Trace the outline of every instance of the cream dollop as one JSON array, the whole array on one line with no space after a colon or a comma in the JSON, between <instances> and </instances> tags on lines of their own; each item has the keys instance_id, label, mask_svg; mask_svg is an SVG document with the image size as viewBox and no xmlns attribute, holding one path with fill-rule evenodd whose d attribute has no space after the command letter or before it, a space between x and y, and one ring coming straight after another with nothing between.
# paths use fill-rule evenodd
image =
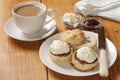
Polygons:
<instances>
[{"instance_id":1,"label":"cream dollop","mask_svg":"<svg viewBox=\"0 0 120 80\"><path fill-rule=\"evenodd\" d=\"M81 48L77 50L77 57L78 59L86 62L91 63L96 60L97 56L96 52L91 49L92 48L86 47L81 47Z\"/></svg>"},{"instance_id":2,"label":"cream dollop","mask_svg":"<svg viewBox=\"0 0 120 80\"><path fill-rule=\"evenodd\" d=\"M70 51L70 47L68 43L60 40L54 40L50 46L50 51L54 54L63 54L64 52L64 54L69 52Z\"/></svg>"},{"instance_id":3,"label":"cream dollop","mask_svg":"<svg viewBox=\"0 0 120 80\"><path fill-rule=\"evenodd\" d=\"M79 15L77 15L73 13L65 13L63 16L63 20L62 20L64 24L67 24L72 26L72 25L77 26L81 20L81 16ZM77 25L75 25L75 24L76 24Z\"/></svg>"}]
</instances>

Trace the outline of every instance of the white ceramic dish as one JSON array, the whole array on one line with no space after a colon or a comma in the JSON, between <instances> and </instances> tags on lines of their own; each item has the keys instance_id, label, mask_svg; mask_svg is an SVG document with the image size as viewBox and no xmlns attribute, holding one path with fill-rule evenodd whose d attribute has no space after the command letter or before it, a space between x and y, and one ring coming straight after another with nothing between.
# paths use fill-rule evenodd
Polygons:
<instances>
[{"instance_id":1,"label":"white ceramic dish","mask_svg":"<svg viewBox=\"0 0 120 80\"><path fill-rule=\"evenodd\" d=\"M40 58L43 63L49 68L54 71L59 73L71 76L87 76L96 74L100 71L99 70L97 66L95 69L85 72L79 71L74 68L70 63L71 62L60 63L56 63L51 60L48 54L49 52L49 47L51 44L53 40L55 40L59 39L61 33L59 33L57 34L52 36L45 41L43 43L40 48L39 53ZM117 53L116 49L114 45L110 40L106 38L106 39L108 50L109 55L108 53L109 63L109 67L111 67L114 63L117 57ZM86 31L82 31L86 34L84 35L93 35L97 38L98 38L98 34L92 32Z\"/></svg>"},{"instance_id":2,"label":"white ceramic dish","mask_svg":"<svg viewBox=\"0 0 120 80\"><path fill-rule=\"evenodd\" d=\"M27 41L34 41L43 39L51 35L56 29L56 21L54 20L47 24L45 24L45 25L39 33L31 36L30 35L26 35L18 28L17 27L15 23L14 22L13 18L10 18L6 23L4 28L6 33L8 33L6 34L13 38L18 40ZM52 18L49 16L48 15L46 20Z\"/></svg>"}]
</instances>

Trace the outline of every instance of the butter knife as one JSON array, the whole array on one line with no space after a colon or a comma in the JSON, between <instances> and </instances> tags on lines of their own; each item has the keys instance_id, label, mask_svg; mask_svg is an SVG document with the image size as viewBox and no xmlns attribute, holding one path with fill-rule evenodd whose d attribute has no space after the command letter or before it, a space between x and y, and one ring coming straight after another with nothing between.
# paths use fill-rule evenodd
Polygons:
<instances>
[{"instance_id":1,"label":"butter knife","mask_svg":"<svg viewBox=\"0 0 120 80\"><path fill-rule=\"evenodd\" d=\"M100 27L98 34L98 41L100 53L100 62L99 71L99 75L102 77L107 77L109 75L108 66L108 60L107 56L108 54L106 50L106 45L105 32L104 27Z\"/></svg>"}]
</instances>

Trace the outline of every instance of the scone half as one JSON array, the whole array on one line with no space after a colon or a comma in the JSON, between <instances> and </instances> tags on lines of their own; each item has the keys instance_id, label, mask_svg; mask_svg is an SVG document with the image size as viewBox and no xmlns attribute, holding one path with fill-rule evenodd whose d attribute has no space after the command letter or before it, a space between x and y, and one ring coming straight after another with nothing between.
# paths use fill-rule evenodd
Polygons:
<instances>
[{"instance_id":1,"label":"scone half","mask_svg":"<svg viewBox=\"0 0 120 80\"><path fill-rule=\"evenodd\" d=\"M84 44L80 45L79 48L82 47L88 47L94 50L95 51L99 50L98 49L97 44L97 38L96 40L95 36L91 35L86 35L86 39Z\"/></svg>"},{"instance_id":2,"label":"scone half","mask_svg":"<svg viewBox=\"0 0 120 80\"><path fill-rule=\"evenodd\" d=\"M98 64L98 60L95 60L95 61L91 63L86 63L88 62L81 61L76 58L76 52L72 54L71 62L72 66L78 70L83 71L88 71L94 69Z\"/></svg>"},{"instance_id":3,"label":"scone half","mask_svg":"<svg viewBox=\"0 0 120 80\"><path fill-rule=\"evenodd\" d=\"M68 51L68 53L64 53L62 54L56 55L51 52L49 54L52 60L56 62L62 62L70 60L73 53L73 50L71 46L69 53Z\"/></svg>"}]
</instances>

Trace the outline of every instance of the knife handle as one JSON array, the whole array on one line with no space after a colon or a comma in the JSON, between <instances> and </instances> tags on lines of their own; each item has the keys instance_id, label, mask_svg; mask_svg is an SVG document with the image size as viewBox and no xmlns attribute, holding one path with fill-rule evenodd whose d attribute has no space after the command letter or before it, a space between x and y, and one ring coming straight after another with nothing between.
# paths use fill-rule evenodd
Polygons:
<instances>
[{"instance_id":1,"label":"knife handle","mask_svg":"<svg viewBox=\"0 0 120 80\"><path fill-rule=\"evenodd\" d=\"M108 64L107 51L104 49L100 49L100 60L99 73L101 77L107 77L109 74L108 68Z\"/></svg>"}]
</instances>

